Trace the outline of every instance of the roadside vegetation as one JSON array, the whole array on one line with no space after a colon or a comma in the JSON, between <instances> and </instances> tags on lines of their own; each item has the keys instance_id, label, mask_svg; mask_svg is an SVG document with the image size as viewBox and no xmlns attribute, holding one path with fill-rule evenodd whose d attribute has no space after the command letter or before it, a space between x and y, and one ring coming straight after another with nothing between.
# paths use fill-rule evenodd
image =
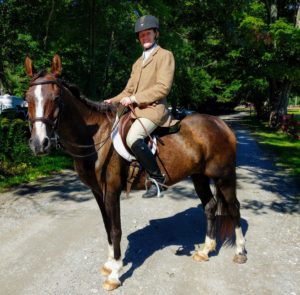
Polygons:
<instances>
[{"instance_id":1,"label":"roadside vegetation","mask_svg":"<svg viewBox=\"0 0 300 295\"><path fill-rule=\"evenodd\" d=\"M61 171L64 169L71 169L73 166L71 158L60 152L56 152L48 156L38 157L34 157L33 161L25 161L15 166L13 165L6 165L0 162L1 167L0 168L0 193L6 189L38 179L39 177L51 175L53 173ZM4 169L6 172L1 174L1 169L3 173ZM33 158L31 155L30 158Z\"/></svg>"},{"instance_id":2,"label":"roadside vegetation","mask_svg":"<svg viewBox=\"0 0 300 295\"><path fill-rule=\"evenodd\" d=\"M49 175L49 173L72 167L72 159L61 152L54 152L52 155L43 157L37 157L33 155L28 145L29 131L28 122L19 119L0 116L0 192L6 188L10 187L31 181L41 176Z\"/></svg>"},{"instance_id":3,"label":"roadside vegetation","mask_svg":"<svg viewBox=\"0 0 300 295\"><path fill-rule=\"evenodd\" d=\"M256 119L256 114L252 112L251 117L249 109L243 109L239 108L238 111L245 111L250 114L243 120L242 124L248 127L251 131L253 135L255 135L259 143L266 149L274 155L276 159L276 163L288 171L293 176L300 181L300 140L297 140L290 136L289 134L285 133L279 129L275 130L269 126L267 121L260 121ZM289 109L288 114L294 114L296 120L300 122L300 108L294 109Z\"/></svg>"}]
</instances>

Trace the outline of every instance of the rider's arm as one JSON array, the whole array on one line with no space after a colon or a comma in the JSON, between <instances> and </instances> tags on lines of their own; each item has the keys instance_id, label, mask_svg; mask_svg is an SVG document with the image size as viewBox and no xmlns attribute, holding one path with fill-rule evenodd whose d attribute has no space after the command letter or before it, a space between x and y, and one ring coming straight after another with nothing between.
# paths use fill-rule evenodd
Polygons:
<instances>
[{"instance_id":1,"label":"rider's arm","mask_svg":"<svg viewBox=\"0 0 300 295\"><path fill-rule=\"evenodd\" d=\"M143 91L135 93L135 99L139 105L145 104L147 105L155 102L165 98L170 92L173 81L174 74L175 68L175 63L173 55L170 51L165 50L163 55L161 55L157 62L157 79L155 85Z\"/></svg>"}]
</instances>

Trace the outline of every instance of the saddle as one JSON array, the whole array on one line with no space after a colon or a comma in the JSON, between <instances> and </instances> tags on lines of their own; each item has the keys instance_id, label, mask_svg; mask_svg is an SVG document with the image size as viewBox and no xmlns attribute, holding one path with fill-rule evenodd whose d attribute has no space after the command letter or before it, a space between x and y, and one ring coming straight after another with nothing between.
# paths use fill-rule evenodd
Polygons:
<instances>
[{"instance_id":1,"label":"saddle","mask_svg":"<svg viewBox=\"0 0 300 295\"><path fill-rule=\"evenodd\" d=\"M129 147L127 145L126 140L127 134L131 126L136 119L132 118L131 113L129 108L125 107L119 108L115 124L114 125L111 137L116 151L126 160L130 162L127 180L127 187L126 192L127 198L135 180L139 178L141 170L140 164L138 163ZM148 137L148 143L149 147L153 154L158 153L157 144L158 140L163 146L164 144L163 140L159 137L169 134L175 133L180 130L180 121L174 125L170 127L157 127L155 131L151 135L151 141Z\"/></svg>"},{"instance_id":2,"label":"saddle","mask_svg":"<svg viewBox=\"0 0 300 295\"><path fill-rule=\"evenodd\" d=\"M131 113L129 109L125 107L122 110L118 115L119 117L118 130L124 146L129 153L132 154L131 149L127 146L126 142L126 138L129 130L132 124L136 119L135 119L131 117ZM163 139L160 138L164 136L165 135L172 134L178 132L180 129L180 122L179 120L176 124L170 127L157 127L153 133L150 134L152 138L148 138L148 140L151 139L154 141L154 145L156 146L156 141L160 142L163 146L164 144ZM160 152L158 150L152 150L154 155L156 151L157 151L158 154ZM149 141L148 146L149 144L150 150L151 148L151 141Z\"/></svg>"}]
</instances>

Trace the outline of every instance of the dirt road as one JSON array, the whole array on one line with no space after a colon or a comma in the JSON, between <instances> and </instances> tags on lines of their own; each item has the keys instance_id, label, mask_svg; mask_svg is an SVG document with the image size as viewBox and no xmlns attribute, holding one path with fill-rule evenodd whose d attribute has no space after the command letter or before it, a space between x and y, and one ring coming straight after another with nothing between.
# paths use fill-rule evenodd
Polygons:
<instances>
[{"instance_id":1,"label":"dirt road","mask_svg":"<svg viewBox=\"0 0 300 295\"><path fill-rule=\"evenodd\" d=\"M238 137L238 197L241 203L242 225L247 240L248 262L243 265L234 264L232 260L234 253L234 248L218 247L217 253L207 263L197 263L191 257L194 248L203 243L205 234L205 220L203 212L189 179L184 181L169 189L164 198L146 200L141 198L141 192L134 192L129 199L123 199L121 204L123 232L122 245L124 260L124 266L121 279L122 286L110 294L142 295L218 294L300 294L300 212L294 196L300 191L288 176L273 165L274 159L261 150L253 138L238 124L239 118L231 116L226 119L234 128ZM74 172L66 171L62 174L42 179L37 182L22 186L0 196L0 295L25 294L35 295L48 294L107 294L101 287L103 280L98 270L107 257L107 245L104 228L98 207L89 190L81 184Z\"/></svg>"}]
</instances>

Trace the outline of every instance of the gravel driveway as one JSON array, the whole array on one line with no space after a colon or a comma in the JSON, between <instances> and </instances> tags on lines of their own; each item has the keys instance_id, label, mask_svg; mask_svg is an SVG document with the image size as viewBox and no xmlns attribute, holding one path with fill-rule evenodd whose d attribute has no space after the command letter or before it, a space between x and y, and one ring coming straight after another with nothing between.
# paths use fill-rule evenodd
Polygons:
<instances>
[{"instance_id":1,"label":"gravel driveway","mask_svg":"<svg viewBox=\"0 0 300 295\"><path fill-rule=\"evenodd\" d=\"M264 152L256 142L239 123L239 115L223 117L235 129L238 139L238 197L241 203L242 226L247 242L248 260L246 264L238 265L232 262L234 248L218 246L217 252L205 263L195 262L191 256L194 249L204 242L205 232L205 221L204 214L189 178L169 189L162 199L141 199L141 192L134 192L129 199L123 198L121 204L123 234L122 243L124 266L121 279L123 285L110 294L141 295L218 294L300 294L300 212L295 197L300 191L285 172L274 166L275 159ZM78 179L74 171L65 171L61 174L41 179L37 182L23 185L0 196L0 295L25 294L35 295L48 294L107 294L101 287L103 280L98 270L106 259L107 253L106 236L100 213L91 193Z\"/></svg>"}]
</instances>

